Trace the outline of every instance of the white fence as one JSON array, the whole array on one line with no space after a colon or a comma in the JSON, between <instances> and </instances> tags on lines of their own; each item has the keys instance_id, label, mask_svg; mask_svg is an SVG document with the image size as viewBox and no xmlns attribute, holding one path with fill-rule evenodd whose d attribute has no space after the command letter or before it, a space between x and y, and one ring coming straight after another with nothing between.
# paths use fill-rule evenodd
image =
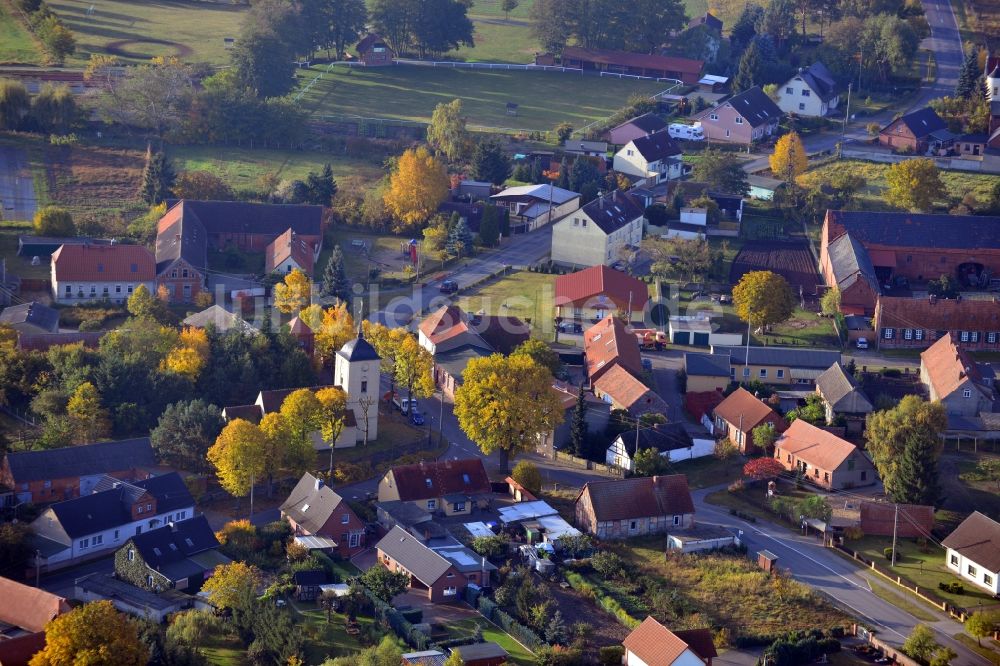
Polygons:
<instances>
[{"instance_id":1,"label":"white fence","mask_svg":"<svg viewBox=\"0 0 1000 666\"><path fill-rule=\"evenodd\" d=\"M465 69L504 70L533 71L551 71L575 73L582 73L583 69L566 67L529 64L493 63L481 62L449 61L433 61L409 59L395 58L394 65L409 65L429 67L439 67Z\"/></svg>"}]
</instances>

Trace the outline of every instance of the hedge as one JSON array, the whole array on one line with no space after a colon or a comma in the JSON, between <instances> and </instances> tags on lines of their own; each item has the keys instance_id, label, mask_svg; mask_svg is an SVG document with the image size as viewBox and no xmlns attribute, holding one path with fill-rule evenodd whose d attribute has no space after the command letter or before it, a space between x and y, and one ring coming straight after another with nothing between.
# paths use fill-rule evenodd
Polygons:
<instances>
[{"instance_id":1,"label":"hedge","mask_svg":"<svg viewBox=\"0 0 1000 666\"><path fill-rule=\"evenodd\" d=\"M482 595L478 601L478 610L484 617L498 625L505 631L531 650L536 651L546 643L533 631L518 622L501 608L492 600Z\"/></svg>"},{"instance_id":2,"label":"hedge","mask_svg":"<svg viewBox=\"0 0 1000 666\"><path fill-rule=\"evenodd\" d=\"M580 574L570 571L564 571L564 577L572 588L587 596L593 596L600 607L613 616L623 625L632 630L642 623L632 616L621 606L617 600L607 594L601 589L586 581Z\"/></svg>"},{"instance_id":3,"label":"hedge","mask_svg":"<svg viewBox=\"0 0 1000 666\"><path fill-rule=\"evenodd\" d=\"M369 588L362 586L366 595L372 603L375 610L375 615L380 619L385 619L389 625L397 635L417 650L425 650L430 642L430 638L427 634L413 626L403 615L403 614L375 595Z\"/></svg>"}]
</instances>

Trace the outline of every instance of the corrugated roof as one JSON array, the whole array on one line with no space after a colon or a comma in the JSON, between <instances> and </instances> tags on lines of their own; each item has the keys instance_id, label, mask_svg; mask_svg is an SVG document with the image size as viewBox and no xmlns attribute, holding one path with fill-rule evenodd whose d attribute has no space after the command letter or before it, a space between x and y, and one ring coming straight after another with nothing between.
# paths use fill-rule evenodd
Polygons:
<instances>
[{"instance_id":1,"label":"corrugated roof","mask_svg":"<svg viewBox=\"0 0 1000 666\"><path fill-rule=\"evenodd\" d=\"M547 203L551 201L554 205L559 205L580 197L581 194L549 184L536 184L510 187L496 194L492 195L490 199L498 199L528 197Z\"/></svg>"},{"instance_id":2,"label":"corrugated roof","mask_svg":"<svg viewBox=\"0 0 1000 666\"><path fill-rule=\"evenodd\" d=\"M789 453L814 467L830 471L834 471L857 451L856 446L825 430L819 428L801 419L796 419L775 443L776 457L780 457L778 451Z\"/></svg>"},{"instance_id":3,"label":"corrugated roof","mask_svg":"<svg viewBox=\"0 0 1000 666\"><path fill-rule=\"evenodd\" d=\"M49 449L8 453L6 457L7 464L15 481L19 483L123 472L134 469L155 467L157 463L148 437L125 440L104 442Z\"/></svg>"},{"instance_id":4,"label":"corrugated roof","mask_svg":"<svg viewBox=\"0 0 1000 666\"><path fill-rule=\"evenodd\" d=\"M596 521L626 520L639 517L668 516L695 513L685 474L676 474L666 476L640 477L586 483L579 496L588 493Z\"/></svg>"},{"instance_id":5,"label":"corrugated roof","mask_svg":"<svg viewBox=\"0 0 1000 666\"><path fill-rule=\"evenodd\" d=\"M1000 573L1000 524L976 510L958 526L942 543L945 548L949 548L958 552L964 557L993 573Z\"/></svg>"},{"instance_id":6,"label":"corrugated roof","mask_svg":"<svg viewBox=\"0 0 1000 666\"><path fill-rule=\"evenodd\" d=\"M649 299L648 286L639 280L623 272L615 270L603 264L568 274L558 276L555 281L555 306L567 305L595 307L603 305L609 300L618 309L625 312L631 303L631 311L641 311Z\"/></svg>"},{"instance_id":7,"label":"corrugated roof","mask_svg":"<svg viewBox=\"0 0 1000 666\"><path fill-rule=\"evenodd\" d=\"M403 567L413 576L425 585L431 586L447 572L452 566L451 562L423 544L419 539L395 525L376 545L376 549L387 555Z\"/></svg>"},{"instance_id":8,"label":"corrugated roof","mask_svg":"<svg viewBox=\"0 0 1000 666\"><path fill-rule=\"evenodd\" d=\"M64 282L82 281L99 282L119 281L124 282L152 282L156 276L156 264L154 255L143 246L115 244L116 245L63 245L51 255L57 281Z\"/></svg>"}]
</instances>

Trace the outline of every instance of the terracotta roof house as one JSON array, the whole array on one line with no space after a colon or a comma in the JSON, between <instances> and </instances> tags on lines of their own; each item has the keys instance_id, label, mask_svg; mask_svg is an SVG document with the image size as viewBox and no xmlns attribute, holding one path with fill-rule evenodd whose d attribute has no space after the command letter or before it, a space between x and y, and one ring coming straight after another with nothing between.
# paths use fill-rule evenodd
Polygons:
<instances>
[{"instance_id":1,"label":"terracotta roof house","mask_svg":"<svg viewBox=\"0 0 1000 666\"><path fill-rule=\"evenodd\" d=\"M934 507L927 505L894 504L887 501L862 501L859 508L860 516L860 527L866 535L879 536L892 536L894 532L900 537L909 538L926 538L931 534L935 524ZM896 516L897 507L899 512Z\"/></svg>"},{"instance_id":2,"label":"terracotta roof house","mask_svg":"<svg viewBox=\"0 0 1000 666\"><path fill-rule=\"evenodd\" d=\"M494 204L509 211L511 228L529 231L562 218L580 208L580 194L549 184L537 184L510 187L489 197Z\"/></svg>"},{"instance_id":3,"label":"terracotta roof house","mask_svg":"<svg viewBox=\"0 0 1000 666\"><path fill-rule=\"evenodd\" d=\"M990 379L984 378L977 364L949 333L947 334L928 349L921 353L920 377L923 384L928 388L930 399L940 401L944 406L947 413L952 415L975 416L983 412L992 412L997 396Z\"/></svg>"},{"instance_id":4,"label":"terracotta roof house","mask_svg":"<svg viewBox=\"0 0 1000 666\"><path fill-rule=\"evenodd\" d=\"M873 321L879 348L893 349L898 348L921 349L929 346L946 334L967 349L978 350L1000 350L1000 302L987 300L957 299L896 297L882 295L877 302Z\"/></svg>"},{"instance_id":5,"label":"terracotta roof house","mask_svg":"<svg viewBox=\"0 0 1000 666\"><path fill-rule=\"evenodd\" d=\"M588 49L566 45L562 50L560 62L563 67L578 68L587 71L598 71L654 78L666 78L679 80L686 84L696 84L700 78L704 65L703 61L684 58L644 54L602 49Z\"/></svg>"},{"instance_id":6,"label":"terracotta roof house","mask_svg":"<svg viewBox=\"0 0 1000 666\"><path fill-rule=\"evenodd\" d=\"M613 164L614 170L639 179L643 179L645 186L651 187L669 180L680 178L683 174L680 148L667 131L660 131L655 133L642 136L631 140L615 153Z\"/></svg>"},{"instance_id":7,"label":"terracotta roof house","mask_svg":"<svg viewBox=\"0 0 1000 666\"><path fill-rule=\"evenodd\" d=\"M144 285L151 293L155 293L156 265L154 255L143 246L115 244L111 245L63 245L51 255L51 279L53 298L56 303L80 303L107 299L116 303L124 303L139 285Z\"/></svg>"},{"instance_id":8,"label":"terracotta roof house","mask_svg":"<svg viewBox=\"0 0 1000 666\"><path fill-rule=\"evenodd\" d=\"M727 436L738 448L744 454L755 452L758 448L754 445L752 432L754 428L765 423L771 423L781 433L787 426L783 418L769 406L742 387L739 387L717 406L714 411L713 434L720 436Z\"/></svg>"},{"instance_id":9,"label":"terracotta roof house","mask_svg":"<svg viewBox=\"0 0 1000 666\"><path fill-rule=\"evenodd\" d=\"M640 349L636 337L619 318L609 315L584 332L584 345L585 367L589 380L593 383L598 380L614 366L618 366L634 376L641 376L642 372Z\"/></svg>"},{"instance_id":10,"label":"terracotta roof house","mask_svg":"<svg viewBox=\"0 0 1000 666\"><path fill-rule=\"evenodd\" d=\"M458 600L467 583L466 577L458 571L453 563L432 549L426 546L421 540L397 526L392 528L375 546L377 554L377 566L383 566L392 571L407 573L410 578L410 589L416 592L423 592L432 603Z\"/></svg>"},{"instance_id":11,"label":"terracotta roof house","mask_svg":"<svg viewBox=\"0 0 1000 666\"><path fill-rule=\"evenodd\" d=\"M618 539L690 528L694 525L694 507L685 475L678 474L666 476L640 477L586 483L575 501L575 521L578 528L603 539Z\"/></svg>"},{"instance_id":12,"label":"terracotta roof house","mask_svg":"<svg viewBox=\"0 0 1000 666\"><path fill-rule=\"evenodd\" d=\"M840 99L840 87L832 74L822 62L817 61L806 68L799 68L798 72L782 85L778 87L778 106L783 112L797 114L802 116L819 117L825 116L838 108Z\"/></svg>"},{"instance_id":13,"label":"terracotta roof house","mask_svg":"<svg viewBox=\"0 0 1000 666\"><path fill-rule=\"evenodd\" d=\"M828 490L848 489L877 483L878 478L873 463L854 445L827 431L817 427L801 419L797 419L781 435L775 443L774 457L790 472L801 473L808 481Z\"/></svg>"},{"instance_id":14,"label":"terracotta roof house","mask_svg":"<svg viewBox=\"0 0 1000 666\"><path fill-rule=\"evenodd\" d=\"M907 150L920 154L925 154L934 146L939 145L948 137L953 136L948 132L946 123L931 107L925 107L896 119L880 131L878 138L880 144L897 150Z\"/></svg>"},{"instance_id":15,"label":"terracotta roof house","mask_svg":"<svg viewBox=\"0 0 1000 666\"><path fill-rule=\"evenodd\" d=\"M707 140L748 145L766 139L774 134L783 115L782 110L759 87L755 86L691 117L700 122Z\"/></svg>"},{"instance_id":16,"label":"terracotta roof house","mask_svg":"<svg viewBox=\"0 0 1000 666\"><path fill-rule=\"evenodd\" d=\"M0 468L0 486L6 486L16 498L16 502L29 502L37 504L52 503L90 494L101 479L108 475L128 481L146 479L158 464L148 437L132 439L71 446L62 448L12 452L7 453ZM0 491L0 504L3 495Z\"/></svg>"},{"instance_id":17,"label":"terracotta roof house","mask_svg":"<svg viewBox=\"0 0 1000 666\"><path fill-rule=\"evenodd\" d=\"M220 332L226 332L233 330L245 333L257 334L257 330L237 314L229 311L217 304L213 304L204 310L190 315L181 322L185 326L202 329L212 325Z\"/></svg>"},{"instance_id":18,"label":"terracotta roof house","mask_svg":"<svg viewBox=\"0 0 1000 666\"><path fill-rule=\"evenodd\" d=\"M59 315L58 311L41 303L33 301L7 307L0 312L0 324L11 328L19 333L30 334L42 334L57 333L59 328Z\"/></svg>"},{"instance_id":19,"label":"terracotta roof house","mask_svg":"<svg viewBox=\"0 0 1000 666\"><path fill-rule=\"evenodd\" d=\"M363 550L366 545L366 529L365 524L343 498L320 479L306 472L302 477L290 494L280 507L281 516L291 524L294 536L316 536L327 537L335 542L337 554L345 558L350 558Z\"/></svg>"},{"instance_id":20,"label":"terracotta roof house","mask_svg":"<svg viewBox=\"0 0 1000 666\"><path fill-rule=\"evenodd\" d=\"M220 544L206 517L204 515L166 525L131 537L115 554L115 574L117 578L147 591L160 592L170 589L183 590L193 594L199 590L203 582L213 575L216 567L229 563L230 559L218 551Z\"/></svg>"},{"instance_id":21,"label":"terracotta roof house","mask_svg":"<svg viewBox=\"0 0 1000 666\"><path fill-rule=\"evenodd\" d=\"M946 548L946 565L961 576L995 595L1000 593L1000 523L977 511L964 520L941 544Z\"/></svg>"},{"instance_id":22,"label":"terracotta roof house","mask_svg":"<svg viewBox=\"0 0 1000 666\"><path fill-rule=\"evenodd\" d=\"M620 260L622 251L639 245L642 239L645 207L630 194L616 190L610 193L601 195L578 210L560 220L553 226L552 249L552 261L561 265L575 267L588 267L602 264L610 265Z\"/></svg>"},{"instance_id":23,"label":"terracotta roof house","mask_svg":"<svg viewBox=\"0 0 1000 666\"><path fill-rule=\"evenodd\" d=\"M446 515L466 514L471 513L473 505L483 501L488 502L493 490L482 460L478 458L447 460L393 467L383 476L378 485L378 502L396 501L409 502L431 512L441 511Z\"/></svg>"},{"instance_id":24,"label":"terracotta roof house","mask_svg":"<svg viewBox=\"0 0 1000 666\"><path fill-rule=\"evenodd\" d=\"M312 275L317 252L312 245L295 234L294 230L290 228L273 240L265 249L265 272L272 273L286 274L298 269L308 276Z\"/></svg>"},{"instance_id":25,"label":"terracotta roof house","mask_svg":"<svg viewBox=\"0 0 1000 666\"><path fill-rule=\"evenodd\" d=\"M194 501L185 483L176 472L166 474L131 483L107 476L95 485L91 494L50 505L30 524L34 535L32 545L37 550L36 563L45 570L51 570L79 562L120 546L131 537L172 522L177 522L194 517Z\"/></svg>"},{"instance_id":26,"label":"terracotta roof house","mask_svg":"<svg viewBox=\"0 0 1000 666\"><path fill-rule=\"evenodd\" d=\"M629 429L617 437L606 450L606 464L629 471L634 471L634 457L637 451L651 449L658 451L661 456L670 459L674 452L682 453L690 450L695 443L683 423L675 423L660 424L637 430Z\"/></svg>"},{"instance_id":27,"label":"terracotta roof house","mask_svg":"<svg viewBox=\"0 0 1000 666\"><path fill-rule=\"evenodd\" d=\"M874 410L873 403L858 384L852 375L848 373L842 364L838 362L832 365L816 379L816 393L822 397L825 406L827 423L832 422L837 415L856 417L862 417Z\"/></svg>"},{"instance_id":28,"label":"terracotta roof house","mask_svg":"<svg viewBox=\"0 0 1000 666\"><path fill-rule=\"evenodd\" d=\"M665 401L652 389L647 386L634 375L622 366L614 364L593 383L594 394L605 401L610 403L613 409L624 409L634 416L640 416L647 413L664 414L669 410Z\"/></svg>"},{"instance_id":29,"label":"terracotta roof house","mask_svg":"<svg viewBox=\"0 0 1000 666\"><path fill-rule=\"evenodd\" d=\"M642 321L645 308L649 298L647 285L639 280L623 272L612 269L603 264L559 276L555 279L555 298L556 316L561 317L565 320L598 322L609 314L624 315L630 321Z\"/></svg>"},{"instance_id":30,"label":"terracotta roof house","mask_svg":"<svg viewBox=\"0 0 1000 666\"><path fill-rule=\"evenodd\" d=\"M45 627L49 621L71 609L66 599L38 588L29 586L7 578L0 577L0 598L4 599L0 607L0 662L5 666L28 666L31 658L45 647Z\"/></svg>"},{"instance_id":31,"label":"terracotta roof house","mask_svg":"<svg viewBox=\"0 0 1000 666\"><path fill-rule=\"evenodd\" d=\"M394 53L384 38L375 33L369 33L360 40L355 48L359 60L366 66L384 66L393 64Z\"/></svg>"},{"instance_id":32,"label":"terracotta roof house","mask_svg":"<svg viewBox=\"0 0 1000 666\"><path fill-rule=\"evenodd\" d=\"M623 146L633 140L667 129L667 123L658 116L650 112L631 119L613 128L608 131L608 142L614 145Z\"/></svg>"},{"instance_id":33,"label":"terracotta roof house","mask_svg":"<svg viewBox=\"0 0 1000 666\"><path fill-rule=\"evenodd\" d=\"M626 637L622 644L625 649L624 666L711 666L713 658L718 657L710 629L702 629L674 632L668 629L650 615Z\"/></svg>"}]
</instances>

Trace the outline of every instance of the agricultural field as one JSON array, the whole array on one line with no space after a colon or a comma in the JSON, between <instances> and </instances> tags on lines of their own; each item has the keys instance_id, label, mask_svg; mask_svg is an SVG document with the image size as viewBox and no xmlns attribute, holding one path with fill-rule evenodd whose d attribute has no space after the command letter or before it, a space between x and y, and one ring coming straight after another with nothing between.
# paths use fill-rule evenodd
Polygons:
<instances>
[{"instance_id":1,"label":"agricultural field","mask_svg":"<svg viewBox=\"0 0 1000 666\"><path fill-rule=\"evenodd\" d=\"M139 203L138 194L145 153L136 149L105 148L86 146L46 146L43 151L45 156L46 197L52 203L65 207L75 216L88 213L133 210L144 207Z\"/></svg>"},{"instance_id":2,"label":"agricultural field","mask_svg":"<svg viewBox=\"0 0 1000 666\"><path fill-rule=\"evenodd\" d=\"M817 271L814 258L807 244L802 242L752 241L744 244L733 261L730 269L729 282L736 285L746 272L768 270L783 276L789 283L797 294L800 287L807 294L815 293L816 286L823 283Z\"/></svg>"},{"instance_id":3,"label":"agricultural field","mask_svg":"<svg viewBox=\"0 0 1000 666\"><path fill-rule=\"evenodd\" d=\"M42 60L42 56L32 36L14 14L14 8L9 4L9 0L0 0L0 64L39 64Z\"/></svg>"},{"instance_id":4,"label":"agricultural field","mask_svg":"<svg viewBox=\"0 0 1000 666\"><path fill-rule=\"evenodd\" d=\"M885 175L890 165L866 162L858 160L837 160L831 161L809 170L800 179L801 184L809 186L815 183L826 183L834 173L844 173L859 176L866 184L858 196L858 207L867 210L892 210L884 201L884 191L886 187ZM996 181L996 175L971 173L956 171L940 171L940 176L950 199L957 202L971 192L979 201L989 201L990 191ZM944 207L948 202L940 202Z\"/></svg>"},{"instance_id":5,"label":"agricultural field","mask_svg":"<svg viewBox=\"0 0 1000 666\"><path fill-rule=\"evenodd\" d=\"M300 104L317 118L327 115L337 118L346 116L428 123L435 105L460 97L470 125L529 130L550 130L558 123L566 121L578 128L591 122L604 119L623 106L631 94L652 95L663 90L663 83L605 78L589 78L581 86L581 75L565 73L497 70L479 70L402 66L366 70L335 66L317 66L302 72L303 90ZM517 117L506 113L507 102L519 104Z\"/></svg>"},{"instance_id":6,"label":"agricultural field","mask_svg":"<svg viewBox=\"0 0 1000 666\"><path fill-rule=\"evenodd\" d=\"M204 62L216 65L226 63L228 59L223 37L237 37L239 22L247 5L218 2L200 2L192 0L167 0L163 2L138 2L131 0L53 0L49 5L77 38L77 52L65 63L70 66L84 64L93 53L113 55L130 62L144 61L156 56L175 56L189 62Z\"/></svg>"}]
</instances>

